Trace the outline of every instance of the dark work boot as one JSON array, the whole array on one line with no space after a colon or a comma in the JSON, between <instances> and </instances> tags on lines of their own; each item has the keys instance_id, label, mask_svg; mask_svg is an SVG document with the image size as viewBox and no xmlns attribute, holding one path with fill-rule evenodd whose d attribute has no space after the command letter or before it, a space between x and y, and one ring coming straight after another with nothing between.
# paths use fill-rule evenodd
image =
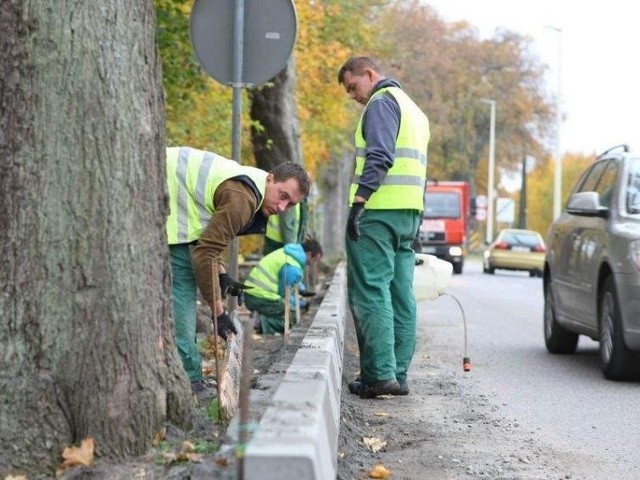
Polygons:
<instances>
[{"instance_id":1,"label":"dark work boot","mask_svg":"<svg viewBox=\"0 0 640 480\"><path fill-rule=\"evenodd\" d=\"M354 381L349 384L349 389L351 393L359 395L362 399L374 398L383 395L398 395L400 391L400 384L395 380L384 380L382 381L376 381L368 383Z\"/></svg>"},{"instance_id":2,"label":"dark work boot","mask_svg":"<svg viewBox=\"0 0 640 480\"><path fill-rule=\"evenodd\" d=\"M394 394L396 395L400 395L404 396L409 394L409 388L406 380L398 380L399 385L399 389L397 393Z\"/></svg>"},{"instance_id":3,"label":"dark work boot","mask_svg":"<svg viewBox=\"0 0 640 480\"><path fill-rule=\"evenodd\" d=\"M354 381L350 382L348 386L350 393L356 395L360 395L362 388L362 384L361 379L358 375ZM403 381L398 381L399 388L396 390L390 393L392 395L405 396L409 394L409 389L406 380L401 380Z\"/></svg>"}]
</instances>

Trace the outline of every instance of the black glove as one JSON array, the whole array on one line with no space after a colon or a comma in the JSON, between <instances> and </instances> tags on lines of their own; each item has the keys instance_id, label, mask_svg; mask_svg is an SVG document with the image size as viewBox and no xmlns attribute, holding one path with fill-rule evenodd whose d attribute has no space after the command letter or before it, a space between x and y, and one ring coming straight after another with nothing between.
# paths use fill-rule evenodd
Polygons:
<instances>
[{"instance_id":1,"label":"black glove","mask_svg":"<svg viewBox=\"0 0 640 480\"><path fill-rule=\"evenodd\" d=\"M348 218L347 227L347 231L349 238L353 241L357 241L360 237L360 230L359 225L360 219L364 212L364 202L354 203L351 207L350 212Z\"/></svg>"},{"instance_id":2,"label":"black glove","mask_svg":"<svg viewBox=\"0 0 640 480\"><path fill-rule=\"evenodd\" d=\"M219 276L219 281L221 292L221 296L225 298L229 295L237 297L237 302L239 306L242 306L244 302L244 290L252 287L248 287L234 280L231 276L226 273L220 273Z\"/></svg>"},{"instance_id":3,"label":"black glove","mask_svg":"<svg viewBox=\"0 0 640 480\"><path fill-rule=\"evenodd\" d=\"M224 311L221 315L217 317L217 333L223 340L227 341L229 333L233 333L237 335L238 331L234 323L229 316L228 312Z\"/></svg>"},{"instance_id":4,"label":"black glove","mask_svg":"<svg viewBox=\"0 0 640 480\"><path fill-rule=\"evenodd\" d=\"M301 291L300 294L301 296L306 298L315 296L316 294L316 292L308 291Z\"/></svg>"}]
</instances>

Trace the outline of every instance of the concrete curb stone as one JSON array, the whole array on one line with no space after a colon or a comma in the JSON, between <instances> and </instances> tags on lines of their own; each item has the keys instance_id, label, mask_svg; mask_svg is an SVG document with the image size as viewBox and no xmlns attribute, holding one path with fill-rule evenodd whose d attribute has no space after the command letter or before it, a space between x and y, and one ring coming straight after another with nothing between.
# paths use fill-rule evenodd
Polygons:
<instances>
[{"instance_id":1,"label":"concrete curb stone","mask_svg":"<svg viewBox=\"0 0 640 480\"><path fill-rule=\"evenodd\" d=\"M329 288L312 322L289 365L273 364L262 380L277 382L279 376L282 380L271 389L269 387L252 394L251 401L259 403L263 413L253 435L246 448L244 460L244 470L246 478L259 478L265 480L289 478L304 480L335 479L337 474L337 450L340 420L340 402L346 308L346 276L344 262L336 268Z\"/></svg>"}]
</instances>

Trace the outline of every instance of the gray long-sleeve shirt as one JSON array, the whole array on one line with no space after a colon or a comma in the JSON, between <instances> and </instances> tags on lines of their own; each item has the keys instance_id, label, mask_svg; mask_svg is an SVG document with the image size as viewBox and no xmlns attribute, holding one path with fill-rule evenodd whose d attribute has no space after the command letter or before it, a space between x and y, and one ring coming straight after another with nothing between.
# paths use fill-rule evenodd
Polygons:
<instances>
[{"instance_id":1,"label":"gray long-sleeve shirt","mask_svg":"<svg viewBox=\"0 0 640 480\"><path fill-rule=\"evenodd\" d=\"M400 126L401 113L399 105L392 95L383 94L369 102L363 114L362 125L363 136L366 142L365 161L363 170L359 180L356 195L368 199L380 186L384 180L388 171L394 165L396 142ZM401 87L398 81L391 79L383 79L377 83L373 90L373 93L384 87Z\"/></svg>"}]
</instances>

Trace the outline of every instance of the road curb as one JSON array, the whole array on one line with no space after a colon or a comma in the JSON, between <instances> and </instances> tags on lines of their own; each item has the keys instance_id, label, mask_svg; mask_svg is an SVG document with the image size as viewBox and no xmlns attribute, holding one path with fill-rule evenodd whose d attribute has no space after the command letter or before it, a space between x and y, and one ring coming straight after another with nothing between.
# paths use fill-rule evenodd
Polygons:
<instances>
[{"instance_id":1,"label":"road curb","mask_svg":"<svg viewBox=\"0 0 640 480\"><path fill-rule=\"evenodd\" d=\"M244 459L244 471L247 478L259 478L265 480L288 478L306 480L335 479L337 474L337 449L340 421L340 402L346 310L346 280L345 267L343 262L336 269L330 286L315 316L282 380L271 399L262 399L266 407L253 436L246 448Z\"/></svg>"}]
</instances>

